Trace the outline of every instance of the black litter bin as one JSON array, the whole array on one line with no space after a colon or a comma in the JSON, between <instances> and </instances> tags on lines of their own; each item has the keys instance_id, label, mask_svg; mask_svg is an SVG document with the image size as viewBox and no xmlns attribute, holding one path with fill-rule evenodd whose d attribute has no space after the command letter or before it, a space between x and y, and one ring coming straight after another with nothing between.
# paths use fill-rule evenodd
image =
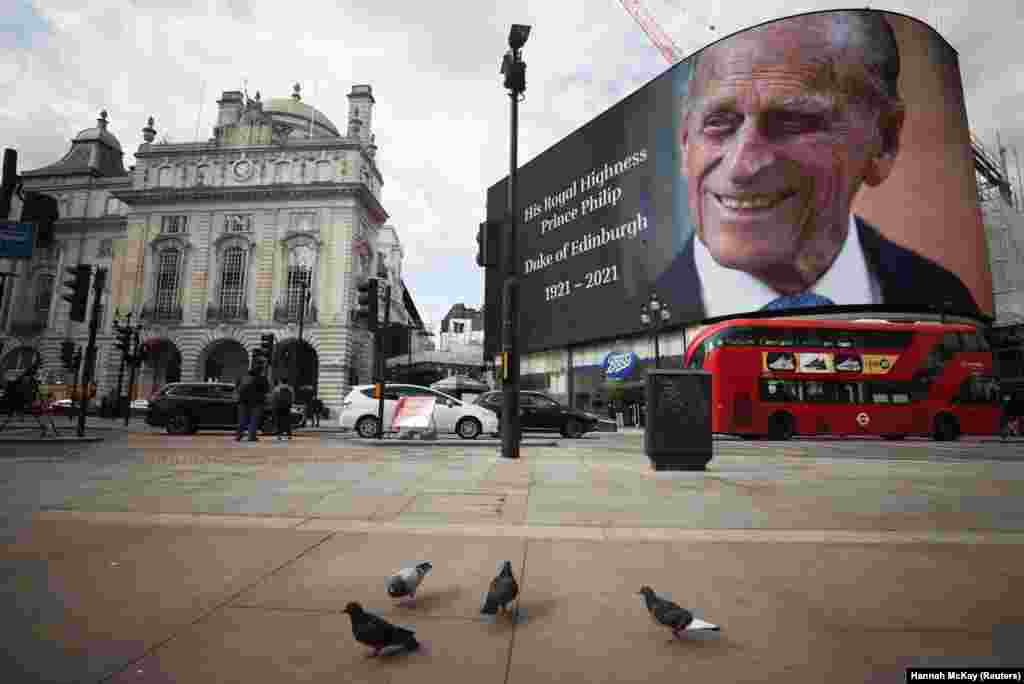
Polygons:
<instances>
[{"instance_id":1,"label":"black litter bin","mask_svg":"<svg viewBox=\"0 0 1024 684\"><path fill-rule=\"evenodd\" d=\"M655 470L704 470L712 458L711 404L712 400L711 373L700 370L653 370L648 373L646 384L645 450Z\"/></svg>"}]
</instances>

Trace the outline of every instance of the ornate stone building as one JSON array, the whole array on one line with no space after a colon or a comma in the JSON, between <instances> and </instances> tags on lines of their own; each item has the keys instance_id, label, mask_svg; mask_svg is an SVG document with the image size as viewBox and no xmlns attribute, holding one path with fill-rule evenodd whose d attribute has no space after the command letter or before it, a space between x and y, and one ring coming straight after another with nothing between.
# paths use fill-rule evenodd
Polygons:
<instances>
[{"instance_id":1,"label":"ornate stone building","mask_svg":"<svg viewBox=\"0 0 1024 684\"><path fill-rule=\"evenodd\" d=\"M297 367L301 387L312 387L328 406L338 407L349 385L369 381L373 353L368 332L350 322L359 280L381 274L392 284L391 321L409 322L401 276L403 249L381 203L382 177L377 165L372 122L374 100L370 85L355 85L350 92L347 130L339 131L328 117L303 101L297 84L291 97L263 100L233 90L222 93L213 137L201 143L156 142L156 123L149 118L132 169L124 170L120 143L109 130L106 111L92 128L78 133L67 156L51 166L23 173L24 189L51 194L60 204L56 246L19 265L19 278L9 279L1 330L7 338L0 369L9 373L25 365L35 349L43 356L43 381L64 382L58 349L65 338L84 346L88 325L68 321L68 305L60 297L65 266L83 263L110 268L98 347L97 374L100 396L114 389L120 360L111 335L114 315L130 312L145 325L144 336L153 351L143 368L139 397L174 380L233 379L244 373L263 333L274 333L278 342L273 374L288 376ZM303 320L302 342L298 338L300 313Z\"/></svg>"}]
</instances>

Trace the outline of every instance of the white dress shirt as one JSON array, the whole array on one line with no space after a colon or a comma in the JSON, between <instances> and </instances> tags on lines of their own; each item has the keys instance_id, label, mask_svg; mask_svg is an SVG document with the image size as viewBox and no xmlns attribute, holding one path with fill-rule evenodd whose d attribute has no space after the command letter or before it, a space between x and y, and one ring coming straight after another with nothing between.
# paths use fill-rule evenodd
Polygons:
<instances>
[{"instance_id":1,"label":"white dress shirt","mask_svg":"<svg viewBox=\"0 0 1024 684\"><path fill-rule=\"evenodd\" d=\"M723 267L717 263L699 237L694 235L694 254L706 317L710 318L760 310L769 303L782 295L757 278L743 271ZM839 253L829 268L810 289L812 293L828 298L837 305L860 305L881 303L881 289L876 277L869 269L860 241L855 221L851 213L847 236Z\"/></svg>"}]
</instances>

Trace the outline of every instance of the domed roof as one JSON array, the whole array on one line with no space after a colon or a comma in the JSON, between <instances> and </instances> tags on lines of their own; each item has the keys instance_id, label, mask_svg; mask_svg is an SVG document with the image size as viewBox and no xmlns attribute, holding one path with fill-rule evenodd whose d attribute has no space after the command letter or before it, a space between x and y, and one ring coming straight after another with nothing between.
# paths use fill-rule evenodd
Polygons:
<instances>
[{"instance_id":1,"label":"domed roof","mask_svg":"<svg viewBox=\"0 0 1024 684\"><path fill-rule=\"evenodd\" d=\"M93 176L114 177L127 175L123 165L123 151L117 138L107 130L107 111L102 110L96 126L79 132L72 141L71 148L58 162L41 168L24 172L23 176L29 177L89 175Z\"/></svg>"},{"instance_id":2,"label":"domed roof","mask_svg":"<svg viewBox=\"0 0 1024 684\"><path fill-rule=\"evenodd\" d=\"M72 143L98 141L104 143L118 152L122 151L121 145L116 137L107 130L107 113L104 109L100 114L96 127L86 129L78 133L73 140Z\"/></svg>"},{"instance_id":3,"label":"domed roof","mask_svg":"<svg viewBox=\"0 0 1024 684\"><path fill-rule=\"evenodd\" d=\"M299 93L300 87L296 83L292 96L271 99L263 105L263 111L271 116L275 120L301 128L305 126L307 130L311 119L314 123L314 129L321 129L321 134L325 132L336 137L340 136L338 130L328 117L314 107L302 101Z\"/></svg>"}]
</instances>

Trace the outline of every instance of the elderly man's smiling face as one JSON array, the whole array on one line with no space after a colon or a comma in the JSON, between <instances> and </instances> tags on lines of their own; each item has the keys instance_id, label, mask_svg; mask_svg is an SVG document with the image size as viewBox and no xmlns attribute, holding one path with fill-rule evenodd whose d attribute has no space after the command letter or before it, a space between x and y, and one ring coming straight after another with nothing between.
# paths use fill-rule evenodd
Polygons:
<instances>
[{"instance_id":1,"label":"elderly man's smiling face","mask_svg":"<svg viewBox=\"0 0 1024 684\"><path fill-rule=\"evenodd\" d=\"M693 102L681 130L691 215L696 222L699 236L719 265L751 272L781 292L797 292L810 287L832 262L846 238L850 206L862 182L877 186L888 176L893 164L903 111L877 113L857 48L844 48L843 32L821 17L783 21L733 37L700 57Z\"/></svg>"}]
</instances>

